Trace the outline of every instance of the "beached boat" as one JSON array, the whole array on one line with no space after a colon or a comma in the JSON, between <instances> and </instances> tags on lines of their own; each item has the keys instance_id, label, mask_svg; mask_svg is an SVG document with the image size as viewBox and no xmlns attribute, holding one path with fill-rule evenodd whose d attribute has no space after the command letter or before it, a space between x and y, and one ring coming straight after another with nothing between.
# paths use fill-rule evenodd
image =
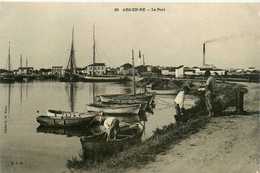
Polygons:
<instances>
[{"instance_id":1,"label":"beached boat","mask_svg":"<svg viewBox=\"0 0 260 173\"><path fill-rule=\"evenodd\" d=\"M37 117L36 119L39 124L46 126L54 126L56 127L61 126L65 127L66 126L76 126L87 125L95 121L95 117L100 115L100 113L88 113L90 112L84 113L69 112L61 111L56 111L61 114L58 114L49 116L43 115Z\"/></svg>"},{"instance_id":2,"label":"beached boat","mask_svg":"<svg viewBox=\"0 0 260 173\"><path fill-rule=\"evenodd\" d=\"M86 105L87 110L90 112L102 112L108 114L138 114L140 110L141 106L140 104L126 105L109 105L94 103Z\"/></svg>"},{"instance_id":3,"label":"beached boat","mask_svg":"<svg viewBox=\"0 0 260 173\"><path fill-rule=\"evenodd\" d=\"M105 136L106 134L105 132L101 134L88 136L80 138L83 150L87 150L85 151L92 150L97 150L100 152L111 151L115 152L119 151L123 149L127 146L131 146L141 141L141 139L143 132L143 128L142 127L131 129L127 131L126 130L121 133L121 131L118 135L116 140L111 140L107 141Z\"/></svg>"},{"instance_id":4,"label":"beached boat","mask_svg":"<svg viewBox=\"0 0 260 173\"><path fill-rule=\"evenodd\" d=\"M170 90L153 90L151 91L155 92L156 95L176 95L177 94L179 90L177 89L172 89Z\"/></svg>"}]
</instances>

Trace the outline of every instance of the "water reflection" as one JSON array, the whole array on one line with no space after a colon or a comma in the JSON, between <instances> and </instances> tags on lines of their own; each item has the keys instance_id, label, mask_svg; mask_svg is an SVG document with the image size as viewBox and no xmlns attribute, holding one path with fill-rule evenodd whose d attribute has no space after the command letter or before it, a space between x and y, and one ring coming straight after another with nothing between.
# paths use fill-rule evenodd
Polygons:
<instances>
[{"instance_id":1,"label":"water reflection","mask_svg":"<svg viewBox=\"0 0 260 173\"><path fill-rule=\"evenodd\" d=\"M75 103L77 91L78 87L77 88L77 83L75 83L69 82L71 83L66 83L65 88L67 94L69 99L70 107L70 111L73 112L75 111L75 104L77 103Z\"/></svg>"},{"instance_id":2,"label":"water reflection","mask_svg":"<svg viewBox=\"0 0 260 173\"><path fill-rule=\"evenodd\" d=\"M68 128L62 127L52 127L40 125L37 129L36 132L39 133L49 133L59 135L66 135L68 137L72 137L76 136L79 137L93 134L93 130L92 132L91 129L87 128L77 127L66 127Z\"/></svg>"},{"instance_id":3,"label":"water reflection","mask_svg":"<svg viewBox=\"0 0 260 173\"><path fill-rule=\"evenodd\" d=\"M4 133L7 133L8 129L8 121L12 118L10 117L11 113L10 115L11 109L11 95L12 87L13 87L11 83L9 83L8 86L8 91L7 96L8 94L7 100L7 104L4 108Z\"/></svg>"},{"instance_id":4,"label":"water reflection","mask_svg":"<svg viewBox=\"0 0 260 173\"><path fill-rule=\"evenodd\" d=\"M23 98L24 92L23 94L24 86L25 84L25 95L27 100L28 98L28 85L29 85L27 81L25 82L20 82L20 103L21 107L23 103Z\"/></svg>"},{"instance_id":5,"label":"water reflection","mask_svg":"<svg viewBox=\"0 0 260 173\"><path fill-rule=\"evenodd\" d=\"M20 86L20 104L22 107L23 97L23 83L21 81Z\"/></svg>"},{"instance_id":6,"label":"water reflection","mask_svg":"<svg viewBox=\"0 0 260 173\"><path fill-rule=\"evenodd\" d=\"M8 117L10 115L10 111L11 101L11 90L12 84L9 83L8 86L8 107L7 111Z\"/></svg>"},{"instance_id":7,"label":"water reflection","mask_svg":"<svg viewBox=\"0 0 260 173\"><path fill-rule=\"evenodd\" d=\"M85 130L87 135L90 133L95 134L99 132L99 127L95 126L96 129L90 128L83 129L83 132L75 130L54 128L50 129L40 127L36 120L36 112L38 109L40 113L45 113L47 109L69 110L74 107L75 111L83 112L86 111L85 104L93 102L93 88L95 88L94 95L109 94L123 93L127 92L131 93L131 87L123 84L109 83L86 83L80 82L75 84L49 81L36 81L25 83L0 84L0 92L4 99L1 99L2 107L6 110L4 115L10 114L10 119L8 119L8 132L1 137L0 148L2 152L0 156L2 161L2 172L11 172L9 165L14 158L18 161L25 161L30 165L19 168L18 172L36 172L41 169L44 172L62 172L67 161L72 155L78 157L78 152L82 147L78 136L84 136ZM141 121L145 126L145 130L142 137L142 140L149 138L155 129L174 122L174 108L161 104L164 100L170 103L174 103L174 96L167 98L160 96L156 97L157 104L153 114L148 113L138 116L131 116L120 117L120 122L129 123L129 124ZM35 132L38 127L38 133ZM67 136L76 136L69 138ZM195 100L192 96L191 100ZM49 159L51 155L53 159ZM53 161L55 158L55 164Z\"/></svg>"}]
</instances>

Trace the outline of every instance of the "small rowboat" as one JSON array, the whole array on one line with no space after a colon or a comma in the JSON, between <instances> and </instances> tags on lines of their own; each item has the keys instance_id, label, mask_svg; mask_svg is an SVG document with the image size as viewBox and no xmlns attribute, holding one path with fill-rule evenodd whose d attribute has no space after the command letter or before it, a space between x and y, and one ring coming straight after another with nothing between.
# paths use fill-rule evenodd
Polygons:
<instances>
[{"instance_id":1,"label":"small rowboat","mask_svg":"<svg viewBox=\"0 0 260 173\"><path fill-rule=\"evenodd\" d=\"M111 100L113 101L105 102L95 102L98 104L109 105L107 106L111 105L109 106L118 105L133 105L140 104L141 106L140 111L145 111L148 105L148 102L146 101L130 100Z\"/></svg>"},{"instance_id":2,"label":"small rowboat","mask_svg":"<svg viewBox=\"0 0 260 173\"><path fill-rule=\"evenodd\" d=\"M132 130L126 131L125 130L123 134L118 134L117 139L115 140L106 141L105 132L101 134L82 137L80 139L82 146L83 150L97 150L100 152L111 151L115 151L113 152L119 151L130 145L131 146L141 141L141 138L143 133L143 129L144 128L140 127Z\"/></svg>"},{"instance_id":3,"label":"small rowboat","mask_svg":"<svg viewBox=\"0 0 260 173\"><path fill-rule=\"evenodd\" d=\"M90 112L84 113L77 113L61 111L62 112L64 113L60 114L56 115L58 116L47 116L43 115L39 116L36 118L37 122L44 126L65 127L87 125L94 121L96 116L98 116L101 114L99 113L88 113Z\"/></svg>"},{"instance_id":4,"label":"small rowboat","mask_svg":"<svg viewBox=\"0 0 260 173\"><path fill-rule=\"evenodd\" d=\"M123 76L86 76L82 79L84 79L84 81L89 82L111 82L126 81L127 79L127 78Z\"/></svg>"},{"instance_id":5,"label":"small rowboat","mask_svg":"<svg viewBox=\"0 0 260 173\"><path fill-rule=\"evenodd\" d=\"M155 92L156 95L176 95L177 94L179 90L177 89L173 89L171 90L153 90L151 91Z\"/></svg>"},{"instance_id":6,"label":"small rowboat","mask_svg":"<svg viewBox=\"0 0 260 173\"><path fill-rule=\"evenodd\" d=\"M64 111L56 110L47 110L46 113L46 115L52 117L52 116L57 117L62 117L60 116L65 117L78 117L83 113L75 112Z\"/></svg>"},{"instance_id":7,"label":"small rowboat","mask_svg":"<svg viewBox=\"0 0 260 173\"><path fill-rule=\"evenodd\" d=\"M138 114L140 110L141 106L141 104L125 105L120 105L116 104L112 105L112 104L110 105L94 103L86 105L87 110L90 112L103 112L107 114Z\"/></svg>"},{"instance_id":8,"label":"small rowboat","mask_svg":"<svg viewBox=\"0 0 260 173\"><path fill-rule=\"evenodd\" d=\"M128 100L137 101L135 100L142 101L147 101L149 105L151 103L154 97L154 95L152 94L145 94L129 95L123 94L119 94L117 95L101 95L99 96L101 101L104 102L109 102L117 100Z\"/></svg>"}]
</instances>

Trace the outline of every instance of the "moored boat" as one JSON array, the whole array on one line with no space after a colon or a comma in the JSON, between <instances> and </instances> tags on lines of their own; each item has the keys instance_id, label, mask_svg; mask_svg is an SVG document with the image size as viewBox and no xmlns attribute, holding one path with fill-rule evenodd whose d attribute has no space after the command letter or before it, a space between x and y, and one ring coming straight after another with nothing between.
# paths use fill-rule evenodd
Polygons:
<instances>
[{"instance_id":1,"label":"moored boat","mask_svg":"<svg viewBox=\"0 0 260 173\"><path fill-rule=\"evenodd\" d=\"M147 101L135 100L111 100L113 101L105 102L95 102L99 104L110 105L130 105L139 104L141 105L140 109L141 111L145 111L148 105L148 102Z\"/></svg>"},{"instance_id":2,"label":"moored boat","mask_svg":"<svg viewBox=\"0 0 260 173\"><path fill-rule=\"evenodd\" d=\"M36 118L37 122L44 126L53 126L57 127L61 126L65 127L72 126L78 126L87 125L95 121L95 117L101 114L99 113L88 113L90 112L84 113L77 113L61 111L57 111L57 112L61 112L63 113L56 116L49 116L43 115L39 116Z\"/></svg>"},{"instance_id":3,"label":"moored boat","mask_svg":"<svg viewBox=\"0 0 260 173\"><path fill-rule=\"evenodd\" d=\"M138 114L140 110L141 106L140 104L126 105L109 105L94 103L86 105L87 110L90 112L102 112L108 114Z\"/></svg>"},{"instance_id":4,"label":"moored boat","mask_svg":"<svg viewBox=\"0 0 260 173\"><path fill-rule=\"evenodd\" d=\"M153 90L151 91L155 92L156 95L173 95L177 94L179 90L177 89L173 89L171 90Z\"/></svg>"},{"instance_id":5,"label":"moored boat","mask_svg":"<svg viewBox=\"0 0 260 173\"><path fill-rule=\"evenodd\" d=\"M84 114L85 113L74 112L68 111L52 110L47 110L46 113L47 116L54 117L52 116L57 117L79 117L79 116Z\"/></svg>"},{"instance_id":6,"label":"moored boat","mask_svg":"<svg viewBox=\"0 0 260 173\"><path fill-rule=\"evenodd\" d=\"M127 146L129 145L133 145L141 141L141 139L143 132L143 128L141 127L137 128L135 128L131 130L127 131L124 131L124 133L120 133L117 135L117 139L115 140L106 141L105 135L106 133L105 132L101 134L88 136L79 138L81 142L83 150L97 150L100 152L111 151L115 151L113 152L119 151L123 149Z\"/></svg>"},{"instance_id":7,"label":"moored boat","mask_svg":"<svg viewBox=\"0 0 260 173\"><path fill-rule=\"evenodd\" d=\"M127 77L121 76L85 76L84 79L85 82L119 82L126 81L127 79Z\"/></svg>"},{"instance_id":8,"label":"moored boat","mask_svg":"<svg viewBox=\"0 0 260 173\"><path fill-rule=\"evenodd\" d=\"M136 101L134 100L142 101L147 101L149 105L151 103L154 97L154 95L152 94L140 94L134 95L120 94L116 94L114 95L101 95L99 96L101 101L104 102L109 102L117 100L122 100L124 102L126 100Z\"/></svg>"}]
</instances>

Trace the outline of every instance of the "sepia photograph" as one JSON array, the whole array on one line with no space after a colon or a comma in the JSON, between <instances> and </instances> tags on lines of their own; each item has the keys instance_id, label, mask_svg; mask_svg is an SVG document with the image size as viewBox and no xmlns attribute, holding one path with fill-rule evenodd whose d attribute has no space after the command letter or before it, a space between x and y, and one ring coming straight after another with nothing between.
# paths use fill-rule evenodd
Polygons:
<instances>
[{"instance_id":1,"label":"sepia photograph","mask_svg":"<svg viewBox=\"0 0 260 173\"><path fill-rule=\"evenodd\" d=\"M226 173L260 173L260 30L260 2L254 2L105 2L33 2L1 1L0 7L0 173L83 173L87 172L166 173Z\"/></svg>"}]
</instances>

